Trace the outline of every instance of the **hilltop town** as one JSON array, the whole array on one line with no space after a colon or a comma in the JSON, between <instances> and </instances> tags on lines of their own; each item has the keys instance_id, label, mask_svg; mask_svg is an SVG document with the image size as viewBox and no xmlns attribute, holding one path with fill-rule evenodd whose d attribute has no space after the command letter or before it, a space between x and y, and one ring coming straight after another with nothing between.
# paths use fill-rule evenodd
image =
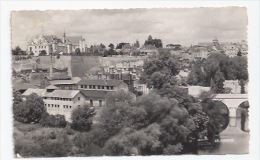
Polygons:
<instances>
[{"instance_id":1,"label":"hilltop town","mask_svg":"<svg viewBox=\"0 0 260 160\"><path fill-rule=\"evenodd\" d=\"M12 80L14 96L14 116L16 128L25 125L41 127L44 131L43 135L51 128L59 128L59 131L50 131L50 139L55 139L65 131L73 141L62 139L62 143L69 144L73 143L75 149L69 149L48 155L51 156L77 156L81 154L90 156L95 155L142 155L194 153L194 145L192 150L189 146L201 141L209 141L213 143L228 124L228 110L220 104L216 110L205 107L212 104L209 97L214 94L226 94L230 95L246 94L248 86L247 58L248 52L247 42L243 40L239 42L222 42L215 37L209 42L201 42L188 46L183 46L179 44L163 44L163 39L153 38L150 34L143 44L137 40L133 43L123 42L106 46L101 43L97 45L90 45L83 36L69 36L64 32L63 36L53 35L40 35L29 41L24 51L18 46L12 49ZM27 156L40 156L36 153L30 153L17 147L17 153ZM32 116L36 106L42 107L41 114ZM176 124L176 133L166 129L169 124ZM35 103L29 114L24 110L30 103ZM115 136L123 143L127 143L126 148L120 145L113 137ZM138 141L137 136L142 136L145 142ZM150 142L148 138L156 138L155 142ZM128 144L130 138L131 142L139 142L136 144ZM212 128L207 128L208 123L212 123ZM218 112L218 116L212 117L214 112ZM16 135L22 135L18 128ZM185 141L187 137L191 139L190 143ZM243 126L242 130L248 131L247 127ZM198 129L193 129L193 125L197 125ZM216 120L216 124L212 122L212 119ZM105 137L92 137L100 135ZM126 139L121 137L126 134ZM175 139L180 135L180 140ZM171 120L170 116L176 117ZM131 129L137 130L133 133ZM139 144L143 143L145 147ZM43 143L46 148L47 144Z\"/></svg>"}]
</instances>

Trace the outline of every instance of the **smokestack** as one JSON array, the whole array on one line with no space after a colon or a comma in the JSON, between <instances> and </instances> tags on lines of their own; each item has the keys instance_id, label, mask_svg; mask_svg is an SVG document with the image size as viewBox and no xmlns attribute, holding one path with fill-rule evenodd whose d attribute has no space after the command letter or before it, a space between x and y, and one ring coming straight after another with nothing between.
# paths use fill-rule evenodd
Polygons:
<instances>
[{"instance_id":1,"label":"smokestack","mask_svg":"<svg viewBox=\"0 0 260 160\"><path fill-rule=\"evenodd\" d=\"M53 69L52 56L52 52L50 55L51 60L50 58L50 77L53 77Z\"/></svg>"}]
</instances>

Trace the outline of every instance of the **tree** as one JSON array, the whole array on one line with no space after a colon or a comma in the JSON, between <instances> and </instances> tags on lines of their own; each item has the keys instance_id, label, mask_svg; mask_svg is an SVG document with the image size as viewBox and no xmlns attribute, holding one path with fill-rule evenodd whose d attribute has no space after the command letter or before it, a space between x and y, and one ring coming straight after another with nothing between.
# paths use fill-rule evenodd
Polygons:
<instances>
[{"instance_id":1,"label":"tree","mask_svg":"<svg viewBox=\"0 0 260 160\"><path fill-rule=\"evenodd\" d=\"M137 42L133 45L138 48L140 47L139 41L137 39L136 41Z\"/></svg>"},{"instance_id":2,"label":"tree","mask_svg":"<svg viewBox=\"0 0 260 160\"><path fill-rule=\"evenodd\" d=\"M235 56L237 57L234 57L230 59L230 64L231 62L229 69L230 67L230 72L229 70L230 76L229 75L228 79L235 79L242 80L240 79L247 80L248 80L248 65L247 58L245 57L239 56Z\"/></svg>"},{"instance_id":3,"label":"tree","mask_svg":"<svg viewBox=\"0 0 260 160\"><path fill-rule=\"evenodd\" d=\"M39 56L43 56L47 55L47 54L46 50L41 50Z\"/></svg>"},{"instance_id":4,"label":"tree","mask_svg":"<svg viewBox=\"0 0 260 160\"><path fill-rule=\"evenodd\" d=\"M114 50L114 46L111 42L108 46L111 50Z\"/></svg>"},{"instance_id":5,"label":"tree","mask_svg":"<svg viewBox=\"0 0 260 160\"><path fill-rule=\"evenodd\" d=\"M128 43L122 42L118 44L116 48L117 49L122 49L125 44L130 44Z\"/></svg>"},{"instance_id":6,"label":"tree","mask_svg":"<svg viewBox=\"0 0 260 160\"><path fill-rule=\"evenodd\" d=\"M176 81L174 77L175 76L179 73L180 69L180 64L176 59L176 58L169 53L162 53L159 55L154 55L149 57L149 59L144 62L143 70L144 68L144 70L140 79L141 82L143 83L147 83L148 87L151 88L153 87L159 89L163 87L163 85L170 84L176 84Z\"/></svg>"},{"instance_id":7,"label":"tree","mask_svg":"<svg viewBox=\"0 0 260 160\"><path fill-rule=\"evenodd\" d=\"M29 123L33 122L34 123L38 123L40 120L44 112L45 114L46 112L46 108L44 107L44 103L41 97L34 93L32 93L32 94L27 97L26 96L26 101L18 103L19 104L12 106L14 107L13 109L14 119L17 121L25 123Z\"/></svg>"},{"instance_id":8,"label":"tree","mask_svg":"<svg viewBox=\"0 0 260 160\"><path fill-rule=\"evenodd\" d=\"M95 110L89 106L87 105L83 105L85 106L81 106L76 108L72 111L71 120L72 120L71 127L71 128L78 131L85 132L90 130L93 122L92 123L92 118L95 113Z\"/></svg>"},{"instance_id":9,"label":"tree","mask_svg":"<svg viewBox=\"0 0 260 160\"><path fill-rule=\"evenodd\" d=\"M107 47L105 45L101 43L100 46L103 50L104 49Z\"/></svg>"},{"instance_id":10,"label":"tree","mask_svg":"<svg viewBox=\"0 0 260 160\"><path fill-rule=\"evenodd\" d=\"M237 54L237 56L242 56L242 53L240 49L239 50Z\"/></svg>"},{"instance_id":11,"label":"tree","mask_svg":"<svg viewBox=\"0 0 260 160\"><path fill-rule=\"evenodd\" d=\"M241 92L240 91L241 94L245 94L245 82L242 78L242 80L240 80Z\"/></svg>"},{"instance_id":12,"label":"tree","mask_svg":"<svg viewBox=\"0 0 260 160\"><path fill-rule=\"evenodd\" d=\"M17 46L13 49L12 50L12 55L20 55L20 52L23 50L18 46Z\"/></svg>"},{"instance_id":13,"label":"tree","mask_svg":"<svg viewBox=\"0 0 260 160\"><path fill-rule=\"evenodd\" d=\"M213 81L213 86L212 90L216 93L225 93L224 85L225 79L223 73L218 70L215 75Z\"/></svg>"},{"instance_id":14,"label":"tree","mask_svg":"<svg viewBox=\"0 0 260 160\"><path fill-rule=\"evenodd\" d=\"M229 70L230 66L230 62L228 57L224 54L220 53L213 53L215 54L211 54L203 63L202 67L205 74L205 84L202 86L210 86L211 79L214 79L214 77L216 73L218 70L223 73L225 79L228 79L228 75L230 71Z\"/></svg>"},{"instance_id":15,"label":"tree","mask_svg":"<svg viewBox=\"0 0 260 160\"><path fill-rule=\"evenodd\" d=\"M162 48L163 47L162 44L162 40L160 39L153 39L151 35L150 34L147 40L146 40L144 45L152 45L156 47L157 48Z\"/></svg>"},{"instance_id":16,"label":"tree","mask_svg":"<svg viewBox=\"0 0 260 160\"><path fill-rule=\"evenodd\" d=\"M196 85L205 86L206 84L206 75L202 66L202 64L203 64L201 60L197 60L192 66L191 68L192 68L190 73L188 75L188 84L192 85Z\"/></svg>"},{"instance_id":17,"label":"tree","mask_svg":"<svg viewBox=\"0 0 260 160\"><path fill-rule=\"evenodd\" d=\"M76 56L77 55L81 55L81 52L79 48L76 48L75 51Z\"/></svg>"}]
</instances>

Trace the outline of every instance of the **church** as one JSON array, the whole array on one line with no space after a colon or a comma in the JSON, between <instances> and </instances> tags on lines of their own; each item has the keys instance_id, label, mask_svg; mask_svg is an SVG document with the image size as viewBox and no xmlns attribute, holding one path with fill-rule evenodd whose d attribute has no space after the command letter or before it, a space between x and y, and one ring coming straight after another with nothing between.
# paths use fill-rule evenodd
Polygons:
<instances>
[{"instance_id":1,"label":"church","mask_svg":"<svg viewBox=\"0 0 260 160\"><path fill-rule=\"evenodd\" d=\"M27 54L32 54L36 56L41 55L48 55L51 53L57 53L57 54L61 53L65 53L69 54L77 52L85 52L85 47L86 47L85 43L85 39L82 38L82 36L73 36L67 37L65 32L64 31L62 38L59 38L54 35L40 35L36 37L32 40L27 43Z\"/></svg>"}]
</instances>

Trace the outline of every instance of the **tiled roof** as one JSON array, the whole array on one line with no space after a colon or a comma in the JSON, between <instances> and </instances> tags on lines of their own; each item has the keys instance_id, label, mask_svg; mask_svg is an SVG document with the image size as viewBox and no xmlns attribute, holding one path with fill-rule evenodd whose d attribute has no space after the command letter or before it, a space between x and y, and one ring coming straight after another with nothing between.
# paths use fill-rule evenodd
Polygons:
<instances>
[{"instance_id":1,"label":"tiled roof","mask_svg":"<svg viewBox=\"0 0 260 160\"><path fill-rule=\"evenodd\" d=\"M104 99L105 98L107 93L109 93L109 91L105 91L93 90L80 90L80 91L85 97L90 98L99 98Z\"/></svg>"},{"instance_id":2,"label":"tiled roof","mask_svg":"<svg viewBox=\"0 0 260 160\"><path fill-rule=\"evenodd\" d=\"M43 36L49 44L50 43L51 43L53 39L53 36Z\"/></svg>"},{"instance_id":3,"label":"tiled roof","mask_svg":"<svg viewBox=\"0 0 260 160\"><path fill-rule=\"evenodd\" d=\"M62 73L64 72L60 73L53 73L52 77L50 76L45 77L49 80L69 80L72 78L66 74L68 73Z\"/></svg>"},{"instance_id":4,"label":"tiled roof","mask_svg":"<svg viewBox=\"0 0 260 160\"><path fill-rule=\"evenodd\" d=\"M26 83L13 83L13 88L16 90L25 90L29 88L38 88L32 84Z\"/></svg>"},{"instance_id":5,"label":"tiled roof","mask_svg":"<svg viewBox=\"0 0 260 160\"><path fill-rule=\"evenodd\" d=\"M49 81L52 85L65 84L77 84L81 79L78 77L71 77L71 79L61 80L53 80Z\"/></svg>"},{"instance_id":6,"label":"tiled roof","mask_svg":"<svg viewBox=\"0 0 260 160\"><path fill-rule=\"evenodd\" d=\"M81 91L77 90L55 90L51 92L45 92L43 96L44 97L51 97L66 98L73 98Z\"/></svg>"},{"instance_id":7,"label":"tiled roof","mask_svg":"<svg viewBox=\"0 0 260 160\"><path fill-rule=\"evenodd\" d=\"M37 95L42 97L46 91L46 89L41 89L29 88L21 95L26 96L28 96L33 93L36 93Z\"/></svg>"},{"instance_id":8,"label":"tiled roof","mask_svg":"<svg viewBox=\"0 0 260 160\"><path fill-rule=\"evenodd\" d=\"M47 89L59 89L57 87L53 85L50 85L45 88Z\"/></svg>"},{"instance_id":9,"label":"tiled roof","mask_svg":"<svg viewBox=\"0 0 260 160\"><path fill-rule=\"evenodd\" d=\"M104 80L98 79L99 80L87 79L83 79L77 83L80 85L96 85L111 86L117 86L121 84L122 83L124 82L121 80L116 80L112 79L108 80Z\"/></svg>"},{"instance_id":10,"label":"tiled roof","mask_svg":"<svg viewBox=\"0 0 260 160\"><path fill-rule=\"evenodd\" d=\"M79 45L79 41L83 38L80 36L75 36L71 37L67 37L67 40L71 43L73 44L71 45Z\"/></svg>"}]
</instances>

